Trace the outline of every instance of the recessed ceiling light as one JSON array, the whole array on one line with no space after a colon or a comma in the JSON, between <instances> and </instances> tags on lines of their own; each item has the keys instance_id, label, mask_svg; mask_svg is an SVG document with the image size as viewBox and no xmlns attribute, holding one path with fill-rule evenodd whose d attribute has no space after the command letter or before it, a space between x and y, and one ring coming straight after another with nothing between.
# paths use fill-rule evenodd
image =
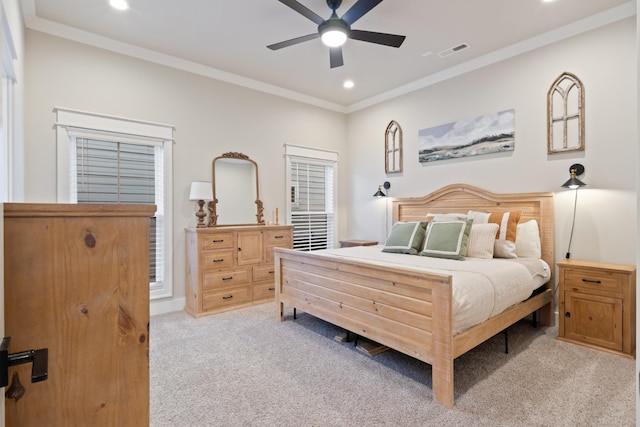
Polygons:
<instances>
[{"instance_id":1,"label":"recessed ceiling light","mask_svg":"<svg viewBox=\"0 0 640 427\"><path fill-rule=\"evenodd\" d=\"M354 82L351 80L347 80L343 83L343 87L348 89L354 87Z\"/></svg>"},{"instance_id":2,"label":"recessed ceiling light","mask_svg":"<svg viewBox=\"0 0 640 427\"><path fill-rule=\"evenodd\" d=\"M129 5L127 0L109 0L109 4L114 8L118 10L125 10L129 9Z\"/></svg>"}]
</instances>

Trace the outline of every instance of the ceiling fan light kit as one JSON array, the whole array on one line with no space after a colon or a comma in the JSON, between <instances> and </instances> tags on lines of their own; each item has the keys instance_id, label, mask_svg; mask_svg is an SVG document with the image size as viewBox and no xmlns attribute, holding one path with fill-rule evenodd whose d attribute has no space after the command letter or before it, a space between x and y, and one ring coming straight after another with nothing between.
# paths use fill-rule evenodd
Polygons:
<instances>
[{"instance_id":1,"label":"ceiling fan light kit","mask_svg":"<svg viewBox=\"0 0 640 427\"><path fill-rule=\"evenodd\" d=\"M266 46L273 51L320 37L323 43L330 47L330 67L335 68L343 65L342 51L341 47L348 38L397 48L401 46L406 37L398 35L351 29L351 25L384 0L359 0L340 18L336 13L343 0L327 0L327 4L332 11L330 18L325 20L321 17L296 0L279 0L279 1L318 25L318 32Z\"/></svg>"}]
</instances>

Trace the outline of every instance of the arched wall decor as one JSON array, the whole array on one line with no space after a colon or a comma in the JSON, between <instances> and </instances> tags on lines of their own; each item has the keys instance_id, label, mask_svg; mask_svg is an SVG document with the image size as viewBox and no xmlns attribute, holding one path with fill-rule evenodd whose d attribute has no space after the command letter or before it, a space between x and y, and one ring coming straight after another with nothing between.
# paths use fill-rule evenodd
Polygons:
<instances>
[{"instance_id":1,"label":"arched wall decor","mask_svg":"<svg viewBox=\"0 0 640 427\"><path fill-rule=\"evenodd\" d=\"M585 144L584 127L584 86L577 76L568 72L563 72L552 84L547 95L548 154L575 151L584 151Z\"/></svg>"},{"instance_id":2,"label":"arched wall decor","mask_svg":"<svg viewBox=\"0 0 640 427\"><path fill-rule=\"evenodd\" d=\"M394 120L392 120L387 127L385 133L385 173L398 173L402 172L403 165L402 130L399 124Z\"/></svg>"}]
</instances>

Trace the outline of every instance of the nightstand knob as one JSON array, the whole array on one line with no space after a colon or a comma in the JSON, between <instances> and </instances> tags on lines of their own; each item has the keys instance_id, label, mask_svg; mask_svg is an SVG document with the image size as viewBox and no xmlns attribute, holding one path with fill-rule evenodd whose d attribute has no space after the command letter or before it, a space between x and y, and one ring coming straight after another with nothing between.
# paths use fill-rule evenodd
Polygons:
<instances>
[{"instance_id":1,"label":"nightstand knob","mask_svg":"<svg viewBox=\"0 0 640 427\"><path fill-rule=\"evenodd\" d=\"M569 312L565 312L565 316L566 318L570 318L571 317L571 313Z\"/></svg>"}]
</instances>

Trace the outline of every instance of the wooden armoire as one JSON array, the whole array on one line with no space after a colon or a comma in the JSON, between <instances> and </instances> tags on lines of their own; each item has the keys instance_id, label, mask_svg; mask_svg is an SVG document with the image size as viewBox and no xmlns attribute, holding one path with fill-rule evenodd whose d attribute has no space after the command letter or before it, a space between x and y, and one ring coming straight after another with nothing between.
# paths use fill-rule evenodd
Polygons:
<instances>
[{"instance_id":1,"label":"wooden armoire","mask_svg":"<svg viewBox=\"0 0 640 427\"><path fill-rule=\"evenodd\" d=\"M24 388L24 394L19 398L6 398L6 426L145 426L149 424L149 218L156 211L153 205L19 204L4 204L5 335L11 337L10 353L33 349L48 348L48 380L31 384L31 364L22 364L9 368L9 384L4 390L10 390L17 377Z\"/></svg>"}]
</instances>

